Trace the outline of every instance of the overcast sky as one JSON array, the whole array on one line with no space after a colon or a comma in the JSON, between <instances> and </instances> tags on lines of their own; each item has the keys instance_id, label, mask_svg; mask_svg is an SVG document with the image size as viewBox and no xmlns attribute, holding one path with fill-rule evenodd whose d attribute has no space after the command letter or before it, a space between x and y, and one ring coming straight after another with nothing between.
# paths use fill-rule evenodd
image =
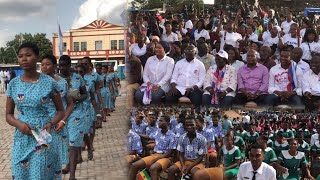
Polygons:
<instances>
[{"instance_id":1,"label":"overcast sky","mask_svg":"<svg viewBox=\"0 0 320 180\"><path fill-rule=\"evenodd\" d=\"M47 0L0 0L0 47L5 46L6 42L13 39L15 34L24 33L46 33L48 37L51 41L52 33L58 31L57 21L59 20L62 31L67 31L73 28L78 28L86 25L97 19L101 19L116 24L121 24L121 20L120 16L125 6L125 0Z\"/></svg>"}]
</instances>

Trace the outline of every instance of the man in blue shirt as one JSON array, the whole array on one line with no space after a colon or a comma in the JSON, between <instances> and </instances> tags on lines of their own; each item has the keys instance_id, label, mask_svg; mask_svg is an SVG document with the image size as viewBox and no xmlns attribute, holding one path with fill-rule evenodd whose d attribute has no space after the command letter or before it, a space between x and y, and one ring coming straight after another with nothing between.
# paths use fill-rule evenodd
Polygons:
<instances>
[{"instance_id":1,"label":"man in blue shirt","mask_svg":"<svg viewBox=\"0 0 320 180\"><path fill-rule=\"evenodd\" d=\"M159 120L159 124L158 124L160 129L153 134L149 137L155 140L154 154L151 155L141 159L137 162L133 163L129 171L129 180L135 180L137 175L138 171L145 168L149 168L149 170L151 174L151 178L154 180L158 179L158 174L162 171L166 170L169 166L171 164L171 160L170 158L174 149L175 149L176 144L174 142L174 134L173 132L169 130L170 117L168 116L162 116Z\"/></svg>"},{"instance_id":2,"label":"man in blue shirt","mask_svg":"<svg viewBox=\"0 0 320 180\"><path fill-rule=\"evenodd\" d=\"M179 151L179 161L177 162L168 169L168 180L174 180L175 178L175 174L181 172L185 175L191 174L192 177L196 171L204 168L204 165L202 164L201 163L204 157L207 153L207 141L205 137L196 131L196 124L194 118L195 117L188 117L185 121L185 128L187 132L180 137L178 142L177 151Z\"/></svg>"}]
</instances>

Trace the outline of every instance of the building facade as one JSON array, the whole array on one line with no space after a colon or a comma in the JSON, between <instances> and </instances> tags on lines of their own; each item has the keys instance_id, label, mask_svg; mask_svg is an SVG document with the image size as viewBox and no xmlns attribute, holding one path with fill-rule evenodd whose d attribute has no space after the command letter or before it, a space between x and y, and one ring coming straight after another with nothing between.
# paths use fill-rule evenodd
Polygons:
<instances>
[{"instance_id":1,"label":"building facade","mask_svg":"<svg viewBox=\"0 0 320 180\"><path fill-rule=\"evenodd\" d=\"M72 60L79 60L88 55L92 60L101 61L111 61L117 60L118 64L124 64L125 52L125 48L124 35L125 31L124 27L112 24L102 20L96 20L91 23L83 27L76 29L72 29L67 32L63 32L63 55L69 55ZM53 54L59 59L60 54L59 51L59 33L53 33L53 37L52 41L53 45Z\"/></svg>"}]
</instances>

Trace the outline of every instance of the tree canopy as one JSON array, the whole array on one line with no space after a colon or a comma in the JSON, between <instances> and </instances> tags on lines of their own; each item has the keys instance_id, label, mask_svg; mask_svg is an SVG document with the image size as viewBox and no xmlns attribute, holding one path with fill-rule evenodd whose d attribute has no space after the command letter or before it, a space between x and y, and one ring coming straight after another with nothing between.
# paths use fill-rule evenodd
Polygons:
<instances>
[{"instance_id":1,"label":"tree canopy","mask_svg":"<svg viewBox=\"0 0 320 180\"><path fill-rule=\"evenodd\" d=\"M0 50L0 62L4 64L15 64L19 61L17 59L18 49L21 44L25 42L31 42L36 44L39 48L40 52L39 56L42 57L46 54L52 54L52 45L51 41L47 38L45 33L38 33L33 35L29 33L25 33L23 34L19 34L15 35L14 39L10 41L7 42L6 47L1 47Z\"/></svg>"}]
</instances>

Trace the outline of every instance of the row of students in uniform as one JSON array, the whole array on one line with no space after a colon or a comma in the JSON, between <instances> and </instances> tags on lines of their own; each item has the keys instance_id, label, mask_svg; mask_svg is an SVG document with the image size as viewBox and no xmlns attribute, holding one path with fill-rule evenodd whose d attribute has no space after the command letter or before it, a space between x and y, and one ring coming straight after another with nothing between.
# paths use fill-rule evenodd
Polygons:
<instances>
[{"instance_id":1,"label":"row of students in uniform","mask_svg":"<svg viewBox=\"0 0 320 180\"><path fill-rule=\"evenodd\" d=\"M238 159L242 162L248 158L248 151L253 144L257 143L265 148L265 161L267 164L277 162L283 150L288 150L290 142L285 140L297 136L298 150L305 154L306 159L309 159L309 146L304 139L303 135L305 131L301 131L303 127L295 135L284 126L283 129L279 130L272 135L267 127L261 131L261 135L255 131L255 126L252 124L248 130L248 132L244 130L242 124L235 127L238 131L233 132L227 136L232 136L233 145L227 146L228 138L223 142L220 140L225 136L222 130L221 122L219 124L217 116L213 116L212 123L208 123L201 117L194 118L194 121L197 133L203 136L206 140L207 154L204 159L204 163L205 167L216 167L220 161L219 162L218 157L224 159L225 176L230 178L236 175L237 171L233 168L237 166L235 161L228 163L228 155L232 154L236 151L237 155L233 160ZM137 126L136 122L133 121L133 127L128 135L129 137L129 141L128 145L131 150L128 160L132 165L131 175L136 173L140 169L145 167L140 166L136 167L134 162L140 158L135 154L142 154L143 150L142 146L145 143L141 143L145 137L136 133ZM184 130L184 128L187 128L185 116L184 114L176 115L177 119L168 117L168 130L171 126L176 128L170 129L173 133L173 151L178 151L178 144L183 136L175 129L181 129L181 124ZM155 113L151 111L145 119L139 115L141 122L140 125L141 129L150 129L148 121L152 122L151 124L156 128L156 118ZM176 167L174 166L168 170L169 177L174 176L172 172L176 173ZM172 155L172 163L180 159L176 156ZM176 120L179 125L172 126L172 124L176 124ZM316 158L315 153L311 159ZM314 151L316 151L316 145L314 145ZM148 145L148 152L151 151ZM153 139L151 135L148 139ZM153 145L157 147L157 142ZM194 177L194 173L189 172ZM210 170L207 174L211 175ZM188 133L187 129L183 131ZM157 172L161 172L159 169Z\"/></svg>"}]
</instances>

